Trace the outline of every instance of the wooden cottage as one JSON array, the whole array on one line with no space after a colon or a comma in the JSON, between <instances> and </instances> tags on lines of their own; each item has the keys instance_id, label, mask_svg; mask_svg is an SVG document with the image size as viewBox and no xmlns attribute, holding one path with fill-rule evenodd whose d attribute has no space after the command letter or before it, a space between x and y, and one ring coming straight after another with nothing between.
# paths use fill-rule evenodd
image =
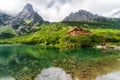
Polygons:
<instances>
[{"instance_id":1,"label":"wooden cottage","mask_svg":"<svg viewBox=\"0 0 120 80\"><path fill-rule=\"evenodd\" d=\"M76 27L76 28L69 30L66 34L66 36L77 36L83 34L91 34L90 30L85 30L83 29L79 26Z\"/></svg>"}]
</instances>

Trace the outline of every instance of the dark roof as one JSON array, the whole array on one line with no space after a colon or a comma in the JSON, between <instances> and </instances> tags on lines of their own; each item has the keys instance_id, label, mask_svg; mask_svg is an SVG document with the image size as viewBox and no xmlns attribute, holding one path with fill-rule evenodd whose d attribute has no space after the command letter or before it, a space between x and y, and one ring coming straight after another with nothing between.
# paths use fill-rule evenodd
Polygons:
<instances>
[{"instance_id":1,"label":"dark roof","mask_svg":"<svg viewBox=\"0 0 120 80\"><path fill-rule=\"evenodd\" d=\"M83 29L79 26L77 26L77 27L67 33L68 34L74 31L83 31Z\"/></svg>"}]
</instances>

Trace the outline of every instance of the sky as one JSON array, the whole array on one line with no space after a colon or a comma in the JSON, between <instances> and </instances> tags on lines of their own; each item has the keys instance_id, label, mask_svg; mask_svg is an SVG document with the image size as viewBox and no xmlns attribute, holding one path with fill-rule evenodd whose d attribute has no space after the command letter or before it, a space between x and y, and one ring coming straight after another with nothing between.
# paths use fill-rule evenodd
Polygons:
<instances>
[{"instance_id":1,"label":"sky","mask_svg":"<svg viewBox=\"0 0 120 80\"><path fill-rule=\"evenodd\" d=\"M32 4L35 11L39 13L39 14L43 19L47 21L56 22L61 21L72 12L77 12L77 11L82 9L85 10L92 12L93 14L97 14L105 16L107 16L118 10L120 10L120 0L0 0L0 11L3 12L7 13L8 14L13 16L17 15L21 10L22 12L23 7L28 3Z\"/></svg>"}]
</instances>

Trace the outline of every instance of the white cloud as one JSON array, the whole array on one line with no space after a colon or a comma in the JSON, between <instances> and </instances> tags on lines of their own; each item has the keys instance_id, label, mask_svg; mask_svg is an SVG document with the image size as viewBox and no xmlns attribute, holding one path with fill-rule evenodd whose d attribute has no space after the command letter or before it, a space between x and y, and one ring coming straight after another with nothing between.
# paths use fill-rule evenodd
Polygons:
<instances>
[{"instance_id":1,"label":"white cloud","mask_svg":"<svg viewBox=\"0 0 120 80\"><path fill-rule=\"evenodd\" d=\"M4 12L8 12L10 14L14 14L18 13L20 9L21 9L23 8L19 6L23 6L21 5L22 3L22 1L18 0L0 0L0 10Z\"/></svg>"},{"instance_id":2,"label":"white cloud","mask_svg":"<svg viewBox=\"0 0 120 80\"><path fill-rule=\"evenodd\" d=\"M88 2L89 4L88 3L90 11L98 14L102 14L102 15L107 13L113 9L116 8L120 8L120 0L91 0L93 1L87 0L87 4Z\"/></svg>"},{"instance_id":3,"label":"white cloud","mask_svg":"<svg viewBox=\"0 0 120 80\"><path fill-rule=\"evenodd\" d=\"M29 3L32 4L35 10L36 11L42 16L44 20L51 21L60 21L62 20L72 12L75 12L81 9L83 9L89 11L93 13L95 13L103 15L107 15L108 12L111 12L111 10L118 9L120 9L120 0L0 0L0 10L7 13L14 15L19 13L25 5L25 4Z\"/></svg>"},{"instance_id":4,"label":"white cloud","mask_svg":"<svg viewBox=\"0 0 120 80\"><path fill-rule=\"evenodd\" d=\"M107 13L103 14L104 16L108 17L112 17L113 14L119 11L120 11L120 7L119 9L115 8L111 10Z\"/></svg>"}]
</instances>

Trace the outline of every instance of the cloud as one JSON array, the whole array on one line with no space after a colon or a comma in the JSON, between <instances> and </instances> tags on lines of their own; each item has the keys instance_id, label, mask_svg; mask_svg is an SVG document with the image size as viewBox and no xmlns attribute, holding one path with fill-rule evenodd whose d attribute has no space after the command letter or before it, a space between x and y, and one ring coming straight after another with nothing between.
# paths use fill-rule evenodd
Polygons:
<instances>
[{"instance_id":1,"label":"cloud","mask_svg":"<svg viewBox=\"0 0 120 80\"><path fill-rule=\"evenodd\" d=\"M51 2L49 8L47 5L46 9L43 10L47 10L42 12L44 13L40 15L43 15L45 19L45 20L54 21L52 22L57 21L58 21L62 20L72 12L75 12L79 10L80 8L81 10L83 5L82 2L86 0L81 0L81 2L80 4L79 2L80 0L75 0L77 1L71 0L55 0ZM46 15L50 15L46 17L45 18ZM41 13L40 11L39 13Z\"/></svg>"},{"instance_id":2,"label":"cloud","mask_svg":"<svg viewBox=\"0 0 120 80\"><path fill-rule=\"evenodd\" d=\"M86 3L89 3L89 11L91 11L91 12L99 14L104 15L112 10L117 8L118 9L119 8L120 10L120 0L91 0L93 1L87 0Z\"/></svg>"},{"instance_id":3,"label":"cloud","mask_svg":"<svg viewBox=\"0 0 120 80\"><path fill-rule=\"evenodd\" d=\"M75 12L81 9L83 9L91 12L97 14L104 15L109 14L107 13L112 11L110 10L119 9L120 9L120 0L0 0L0 10L9 14L14 15L18 14L23 8L27 3L29 3L33 5L35 11L36 11L42 16L44 20L49 21L55 22L56 21L60 21L62 20L72 12Z\"/></svg>"},{"instance_id":4,"label":"cloud","mask_svg":"<svg viewBox=\"0 0 120 80\"><path fill-rule=\"evenodd\" d=\"M0 10L5 12L9 12L10 14L14 14L15 11L15 14L18 10L19 12L19 8L20 10L19 4L23 3L19 0L0 0ZM14 12L13 13L13 11L14 11Z\"/></svg>"}]
</instances>

